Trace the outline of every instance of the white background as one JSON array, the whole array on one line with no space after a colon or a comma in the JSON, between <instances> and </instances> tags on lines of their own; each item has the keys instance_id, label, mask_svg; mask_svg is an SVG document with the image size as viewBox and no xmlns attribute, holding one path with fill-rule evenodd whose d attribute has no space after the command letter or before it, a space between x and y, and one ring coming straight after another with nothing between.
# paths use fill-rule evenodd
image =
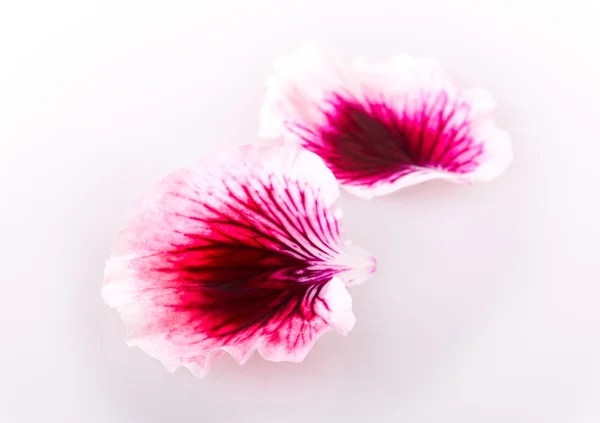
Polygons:
<instances>
[{"instance_id":1,"label":"white background","mask_svg":"<svg viewBox=\"0 0 600 423\"><path fill-rule=\"evenodd\" d=\"M596 423L600 421L600 282L598 267L600 228L600 123L600 4L593 0L444 1L426 0L222 0L189 2L4 1L0 2L0 254L2 267L0 307L0 421L8 423L69 422L101 423L330 423L334 422L487 423ZM220 361L206 379L200 380L183 371L168 375L157 361L125 346L122 326L115 312L105 307L99 294L104 263L128 206L157 179L223 145L254 142L263 87L275 57L309 40L321 41L347 55L382 60L394 54L434 55L466 87L486 87L498 101L497 121L513 135L515 160L508 172L495 181L470 187L432 181L368 203L343 194L346 233L377 256L380 270L368 283L352 290L357 324L347 339L331 333L320 340L303 365L267 363L256 357L240 368L230 357Z\"/></svg>"}]
</instances>

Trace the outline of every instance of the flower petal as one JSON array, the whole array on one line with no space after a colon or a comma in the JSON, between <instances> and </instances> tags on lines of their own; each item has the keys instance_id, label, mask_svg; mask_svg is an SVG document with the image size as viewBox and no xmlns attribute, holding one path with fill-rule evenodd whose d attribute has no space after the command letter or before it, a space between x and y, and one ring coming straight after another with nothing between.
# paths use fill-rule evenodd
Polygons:
<instances>
[{"instance_id":1,"label":"flower petal","mask_svg":"<svg viewBox=\"0 0 600 423\"><path fill-rule=\"evenodd\" d=\"M360 58L349 65L315 45L308 45L295 54L281 58L276 62L274 75L269 78L261 115L260 136L266 138L284 137L289 142L300 145L320 156L346 189L364 198L386 194L406 186L438 178L467 183L490 180L504 171L512 159L511 141L507 134L496 127L491 118L494 102L484 90L462 91L443 73L434 59L417 59L404 55L395 57L383 64L371 64Z\"/></svg>"},{"instance_id":2,"label":"flower petal","mask_svg":"<svg viewBox=\"0 0 600 423\"><path fill-rule=\"evenodd\" d=\"M354 324L350 298L345 285L364 282L375 269L375 260L361 248L341 240L338 222L341 215L333 206L339 194L334 176L317 156L307 151L286 147L244 147L209 159L195 168L177 172L166 179L137 205L118 239L106 268L103 295L108 305L118 310L126 324L129 344L139 346L150 355L162 361L170 371L184 365L200 377L204 376L215 358L226 351L242 364L257 350L264 358L274 361L301 361L319 336L333 328L346 335Z\"/></svg>"}]
</instances>

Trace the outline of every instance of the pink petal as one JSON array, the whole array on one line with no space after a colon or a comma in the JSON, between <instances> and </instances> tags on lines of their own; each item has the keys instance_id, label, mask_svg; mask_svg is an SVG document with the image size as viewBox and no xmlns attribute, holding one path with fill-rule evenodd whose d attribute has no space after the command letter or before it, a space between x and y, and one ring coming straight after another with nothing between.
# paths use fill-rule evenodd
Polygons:
<instances>
[{"instance_id":1,"label":"pink petal","mask_svg":"<svg viewBox=\"0 0 600 423\"><path fill-rule=\"evenodd\" d=\"M462 91L442 72L435 60L398 56L382 64L370 64L360 58L351 64L344 64L338 57L312 44L294 54L281 58L275 63L275 74L267 81L267 90L261 113L260 136L266 138L284 137L289 142L300 145L320 156L346 189L364 198L387 194L400 188L437 178L466 183L490 180L504 171L512 159L511 141L508 135L496 127L491 117L495 102L482 90Z\"/></svg>"},{"instance_id":2,"label":"pink petal","mask_svg":"<svg viewBox=\"0 0 600 423\"><path fill-rule=\"evenodd\" d=\"M242 364L257 350L267 360L301 362L318 337L333 328L345 335L353 326L355 319L346 285L363 282L375 269L374 259L362 249L341 240L338 224L340 212L332 206L339 195L336 179L317 156L307 151L284 147L253 147L247 146L206 160L195 168L176 172L161 183L137 205L118 239L106 268L103 295L107 304L119 311L127 327L129 345L138 345L150 355L162 361L170 371L184 365L200 377L205 376L213 359L226 351Z\"/></svg>"}]
</instances>

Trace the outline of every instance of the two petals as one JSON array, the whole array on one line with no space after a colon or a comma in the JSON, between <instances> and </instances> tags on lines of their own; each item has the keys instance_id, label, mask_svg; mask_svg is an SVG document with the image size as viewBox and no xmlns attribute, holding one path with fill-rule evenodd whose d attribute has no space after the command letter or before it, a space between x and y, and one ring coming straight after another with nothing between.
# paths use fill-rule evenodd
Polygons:
<instances>
[{"instance_id":1,"label":"two petals","mask_svg":"<svg viewBox=\"0 0 600 423\"><path fill-rule=\"evenodd\" d=\"M348 66L332 54L312 45L279 60L269 81L261 114L260 137L280 140L282 145L240 147L205 159L192 168L178 171L163 180L134 207L122 232L118 236L106 268L102 295L109 306L117 309L126 325L128 342L163 362L169 371L184 366L202 378L216 357L226 353L242 364L256 351L267 360L301 362L319 336L333 329L344 335L352 329L355 319L347 287L366 281L376 268L376 261L367 251L345 239L340 228L342 212L334 206L339 194L338 184L364 199L382 195L410 185L437 178L458 182L486 181L500 174L512 159L510 139L490 119L494 101L482 90L460 91L433 61L400 56L378 66L359 59Z\"/></svg>"}]
</instances>

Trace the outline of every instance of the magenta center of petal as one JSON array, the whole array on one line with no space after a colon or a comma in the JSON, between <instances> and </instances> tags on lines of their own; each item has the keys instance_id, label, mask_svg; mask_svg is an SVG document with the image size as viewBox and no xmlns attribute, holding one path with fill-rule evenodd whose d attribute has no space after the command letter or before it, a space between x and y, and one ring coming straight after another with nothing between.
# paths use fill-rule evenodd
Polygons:
<instances>
[{"instance_id":1,"label":"magenta center of petal","mask_svg":"<svg viewBox=\"0 0 600 423\"><path fill-rule=\"evenodd\" d=\"M329 238L335 241L339 238L337 223L333 217L322 213L310 219L306 214L306 199L303 195L287 197L268 189L259 193L244 185L242 193L231 191L225 203L216 204L192 202L199 209L189 215L177 217L197 228L184 233L184 242L179 241L161 255L161 266L149 270L160 273L158 279L168 281L166 288L173 292L172 301L165 305L179 315L186 315L194 331L206 338L216 339L225 344L248 339L262 329L272 332L280 325L295 318L309 321L316 318L315 306L320 300L321 289L337 274L346 271L347 267L328 263L338 255L336 244L331 245L321 239L326 228ZM177 332L180 328L169 328L170 322L164 321L165 330ZM322 209L323 205L315 204L315 209Z\"/></svg>"},{"instance_id":2,"label":"magenta center of petal","mask_svg":"<svg viewBox=\"0 0 600 423\"><path fill-rule=\"evenodd\" d=\"M202 326L197 329L211 337L225 337L239 335L245 333L248 337L259 329L269 325L272 320L284 321L296 314L309 319L314 317L314 302L320 290L338 272L333 269L320 270L313 268L307 263L281 253L276 252L257 245L241 246L223 239L214 239L207 245L193 245L170 252L172 267L161 270L176 275L176 283L179 296L177 303L173 305L174 310L198 316L198 320ZM298 282L302 278L306 282Z\"/></svg>"},{"instance_id":3,"label":"magenta center of petal","mask_svg":"<svg viewBox=\"0 0 600 423\"><path fill-rule=\"evenodd\" d=\"M483 153L482 146L475 143L470 135L470 126L464 104L449 104L446 94L440 93L436 99L430 100L422 99L408 108L407 101L397 101L402 107L394 107L391 101L358 101L344 95L334 95L328 102L332 107L325 112L325 124L315 129L297 125L294 129L302 139L305 147L322 157L341 183L371 185L383 180L392 182L410 173L428 169L462 174L470 172L478 166L478 159Z\"/></svg>"}]
</instances>

